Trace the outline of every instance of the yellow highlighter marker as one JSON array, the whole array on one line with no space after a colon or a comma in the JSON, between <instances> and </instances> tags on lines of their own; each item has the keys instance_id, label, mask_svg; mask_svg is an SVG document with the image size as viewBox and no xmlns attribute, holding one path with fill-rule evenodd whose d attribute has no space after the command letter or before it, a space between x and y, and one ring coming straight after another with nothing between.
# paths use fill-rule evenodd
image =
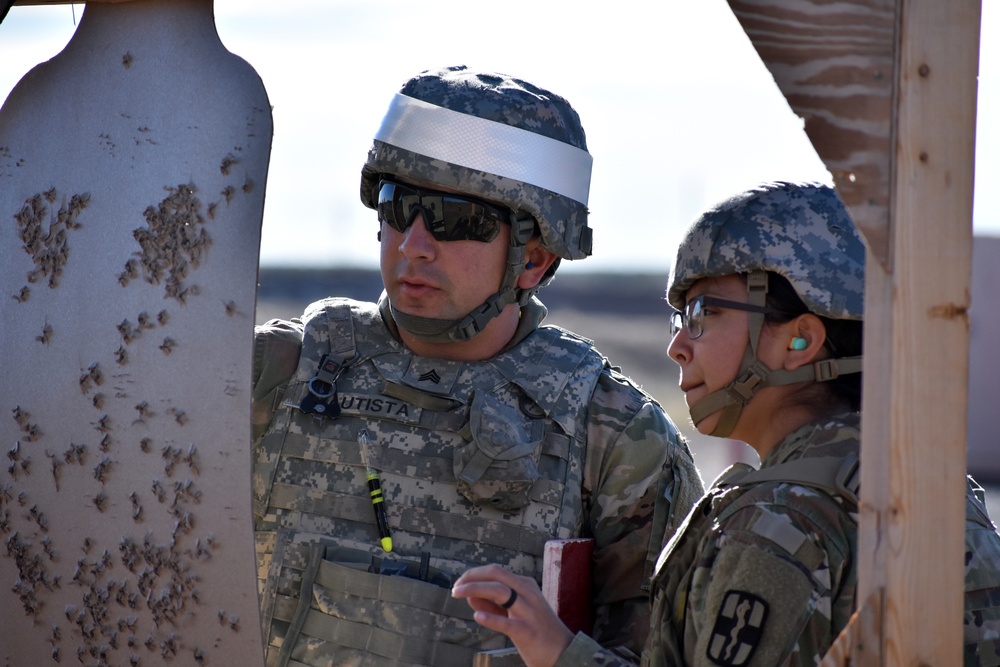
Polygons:
<instances>
[{"instance_id":1,"label":"yellow highlighter marker","mask_svg":"<svg viewBox=\"0 0 1000 667\"><path fill-rule=\"evenodd\" d=\"M380 543L384 551L392 552L392 542L384 498L378 473L370 464L368 449L370 441L366 429L361 429L358 436L358 442L361 449L362 461L366 471L367 481L380 538Z\"/></svg>"}]
</instances>

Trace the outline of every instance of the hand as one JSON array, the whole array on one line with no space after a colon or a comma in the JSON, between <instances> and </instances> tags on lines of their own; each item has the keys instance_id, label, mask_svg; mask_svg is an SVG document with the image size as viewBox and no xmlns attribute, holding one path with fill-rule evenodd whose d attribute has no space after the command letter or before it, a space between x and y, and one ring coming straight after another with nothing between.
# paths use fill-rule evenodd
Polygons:
<instances>
[{"instance_id":1,"label":"hand","mask_svg":"<svg viewBox=\"0 0 1000 667\"><path fill-rule=\"evenodd\" d=\"M452 597L466 599L475 612L474 617L477 622L487 628L507 635L514 643L527 667L552 667L572 640L573 635L550 607L533 579L517 575L497 565L488 565L471 569L460 576L452 588Z\"/></svg>"}]
</instances>

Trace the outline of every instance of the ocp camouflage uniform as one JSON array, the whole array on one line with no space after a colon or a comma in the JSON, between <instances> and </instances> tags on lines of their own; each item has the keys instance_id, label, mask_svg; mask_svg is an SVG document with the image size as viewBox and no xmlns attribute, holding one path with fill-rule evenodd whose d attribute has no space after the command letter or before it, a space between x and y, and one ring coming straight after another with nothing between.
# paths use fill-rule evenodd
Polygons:
<instances>
[{"instance_id":1,"label":"ocp camouflage uniform","mask_svg":"<svg viewBox=\"0 0 1000 667\"><path fill-rule=\"evenodd\" d=\"M856 489L860 415L847 413L796 430L767 455L758 474L735 466L718 479L662 553L653 580L653 628L642 657L642 666L817 666L855 610L857 534ZM965 665L1000 665L1000 537L986 514L980 488L969 478L967 496L965 593ZM633 664L610 655L578 636L557 665L624 665Z\"/></svg>"},{"instance_id":2,"label":"ocp camouflage uniform","mask_svg":"<svg viewBox=\"0 0 1000 667\"><path fill-rule=\"evenodd\" d=\"M497 562L540 581L544 542L549 539L591 536L595 539L594 573L595 639L622 655L637 655L649 630L648 579L660 549L703 490L686 443L657 403L608 365L591 343L557 327L539 326L546 309L534 298L522 310L520 327L510 347L483 362L442 361L413 355L399 341L384 299L379 305L332 298L310 305L301 321L272 321L257 329L254 414L255 455L254 487L261 598L269 664L322 665L470 665L476 651L504 646L504 638L476 625L467 602L450 598L450 582L470 566ZM363 428L371 435L370 464L379 471L394 545L390 554L380 547L357 434ZM341 408L337 418L303 412L300 405L324 355L341 365L329 414Z\"/></svg>"}]
</instances>

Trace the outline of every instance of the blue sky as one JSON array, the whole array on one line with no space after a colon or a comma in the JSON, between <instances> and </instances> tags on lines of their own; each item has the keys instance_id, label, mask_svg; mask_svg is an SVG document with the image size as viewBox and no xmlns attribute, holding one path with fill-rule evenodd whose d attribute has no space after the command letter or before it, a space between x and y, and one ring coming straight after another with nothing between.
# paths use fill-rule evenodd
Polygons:
<instances>
[{"instance_id":1,"label":"blue sky","mask_svg":"<svg viewBox=\"0 0 1000 667\"><path fill-rule=\"evenodd\" d=\"M457 64L501 71L533 81L568 98L580 113L595 160L590 202L596 252L588 260L564 264L564 270L665 271L683 228L702 208L756 181L781 178L830 180L801 128L723 0L674 3L654 13L642 2L595 3L509 0L501 5L460 0L289 0L215 0L218 31L226 47L252 64L261 76L273 107L275 128L262 234L262 264L375 267L378 259L375 216L358 201L358 175L370 141L392 94L408 77L426 68ZM15 6L0 27L0 99L33 66L57 54L72 35L83 5ZM1000 39L983 39L981 49L974 229L977 234L1000 236L1000 204L993 195L1000 178ZM997 35L998 2L983 2L983 35Z\"/></svg>"}]
</instances>

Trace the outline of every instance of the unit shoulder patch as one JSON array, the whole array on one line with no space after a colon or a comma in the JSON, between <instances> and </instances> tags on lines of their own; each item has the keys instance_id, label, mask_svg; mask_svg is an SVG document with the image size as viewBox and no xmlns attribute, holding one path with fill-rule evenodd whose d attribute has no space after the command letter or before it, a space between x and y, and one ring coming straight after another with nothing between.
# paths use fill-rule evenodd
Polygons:
<instances>
[{"instance_id":1,"label":"unit shoulder patch","mask_svg":"<svg viewBox=\"0 0 1000 667\"><path fill-rule=\"evenodd\" d=\"M712 663L728 667L741 667L748 664L762 638L764 625L768 615L769 607L766 601L753 594L736 590L729 590L726 594L714 625L707 649L707 657Z\"/></svg>"}]
</instances>

